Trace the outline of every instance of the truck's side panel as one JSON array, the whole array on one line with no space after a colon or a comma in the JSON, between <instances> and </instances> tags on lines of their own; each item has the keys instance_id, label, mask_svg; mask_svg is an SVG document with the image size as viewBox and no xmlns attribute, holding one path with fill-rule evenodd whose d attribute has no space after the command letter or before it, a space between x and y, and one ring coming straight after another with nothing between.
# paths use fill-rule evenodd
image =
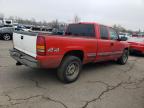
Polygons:
<instances>
[{"instance_id":1,"label":"truck's side panel","mask_svg":"<svg viewBox=\"0 0 144 108\"><path fill-rule=\"evenodd\" d=\"M47 56L58 55L63 55L60 57L64 57L65 54L70 51L74 51L76 50L83 51L84 55L84 59L83 63L86 63L91 61L91 62L95 60L96 56L97 48L98 47L97 44L97 40L95 38L91 38L77 37L71 37L67 36L63 37L55 36L50 36L46 37L46 44ZM53 49L51 48L55 49L59 49L59 51L57 52L49 52L49 49ZM56 42L53 42L54 41Z\"/></svg>"}]
</instances>

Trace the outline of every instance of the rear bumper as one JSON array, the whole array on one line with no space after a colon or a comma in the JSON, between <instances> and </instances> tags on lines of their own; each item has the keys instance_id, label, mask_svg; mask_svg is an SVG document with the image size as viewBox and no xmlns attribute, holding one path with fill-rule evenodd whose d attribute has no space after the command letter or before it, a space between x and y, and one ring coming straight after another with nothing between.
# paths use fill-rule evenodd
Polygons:
<instances>
[{"instance_id":1,"label":"rear bumper","mask_svg":"<svg viewBox=\"0 0 144 108\"><path fill-rule=\"evenodd\" d=\"M38 64L38 61L34 58L19 51L15 49L10 49L9 52L10 52L10 56L14 59L22 64L32 68L40 68Z\"/></svg>"},{"instance_id":2,"label":"rear bumper","mask_svg":"<svg viewBox=\"0 0 144 108\"><path fill-rule=\"evenodd\" d=\"M44 56L38 56L35 58L28 55L22 52L15 49L10 49L9 52L10 52L10 56L14 59L19 62L23 65L33 68L42 68L46 69L53 68L57 68L60 64L63 56L61 55Z\"/></svg>"}]
</instances>

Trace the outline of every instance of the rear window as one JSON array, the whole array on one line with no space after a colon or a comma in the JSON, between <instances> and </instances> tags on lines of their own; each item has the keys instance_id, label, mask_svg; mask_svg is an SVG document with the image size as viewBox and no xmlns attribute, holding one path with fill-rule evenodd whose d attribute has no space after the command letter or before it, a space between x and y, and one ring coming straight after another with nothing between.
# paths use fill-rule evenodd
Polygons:
<instances>
[{"instance_id":1,"label":"rear window","mask_svg":"<svg viewBox=\"0 0 144 108\"><path fill-rule=\"evenodd\" d=\"M93 24L70 24L67 29L66 33L64 34L69 35L77 36L88 37L95 37L95 28Z\"/></svg>"}]
</instances>

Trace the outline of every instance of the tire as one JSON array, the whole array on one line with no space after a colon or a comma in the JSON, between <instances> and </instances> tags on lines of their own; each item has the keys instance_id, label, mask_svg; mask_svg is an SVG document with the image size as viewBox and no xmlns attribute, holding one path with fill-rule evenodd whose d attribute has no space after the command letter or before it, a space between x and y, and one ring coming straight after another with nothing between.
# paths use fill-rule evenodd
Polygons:
<instances>
[{"instance_id":1,"label":"tire","mask_svg":"<svg viewBox=\"0 0 144 108\"><path fill-rule=\"evenodd\" d=\"M117 60L118 63L122 65L125 65L127 63L129 54L129 50L125 49L123 52L122 56Z\"/></svg>"},{"instance_id":2,"label":"tire","mask_svg":"<svg viewBox=\"0 0 144 108\"><path fill-rule=\"evenodd\" d=\"M12 36L9 34L3 34L3 38L6 42L7 41L11 40Z\"/></svg>"},{"instance_id":3,"label":"tire","mask_svg":"<svg viewBox=\"0 0 144 108\"><path fill-rule=\"evenodd\" d=\"M82 62L78 57L72 56L69 56L65 57L57 71L57 75L58 79L64 83L71 83L77 80L80 74L80 73L82 66Z\"/></svg>"}]
</instances>

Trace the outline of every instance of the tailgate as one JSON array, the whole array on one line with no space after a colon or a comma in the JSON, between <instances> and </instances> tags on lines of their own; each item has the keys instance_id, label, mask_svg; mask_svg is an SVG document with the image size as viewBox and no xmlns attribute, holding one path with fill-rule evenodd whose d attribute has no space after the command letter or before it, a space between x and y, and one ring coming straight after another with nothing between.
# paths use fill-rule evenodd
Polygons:
<instances>
[{"instance_id":1,"label":"tailgate","mask_svg":"<svg viewBox=\"0 0 144 108\"><path fill-rule=\"evenodd\" d=\"M36 44L38 33L28 32L19 31L15 31L13 35L13 40L14 48L25 53L26 54L27 54L33 57L36 57Z\"/></svg>"}]
</instances>

